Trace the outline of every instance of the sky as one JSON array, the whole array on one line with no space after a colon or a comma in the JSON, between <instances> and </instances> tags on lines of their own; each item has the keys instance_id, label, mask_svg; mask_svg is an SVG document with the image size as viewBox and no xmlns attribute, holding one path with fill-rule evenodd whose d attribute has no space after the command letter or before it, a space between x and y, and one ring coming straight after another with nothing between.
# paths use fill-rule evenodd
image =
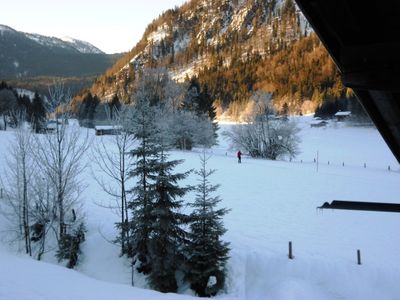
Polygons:
<instances>
[{"instance_id":1,"label":"sky","mask_svg":"<svg viewBox=\"0 0 400 300\"><path fill-rule=\"evenodd\" d=\"M9 26L16 30L31 33L35 33L47 36L53 36L61 38L66 36L89 42L106 53L116 53L130 51L141 38L147 25L167 9L182 5L187 0L33 0L0 0L0 24Z\"/></svg>"}]
</instances>

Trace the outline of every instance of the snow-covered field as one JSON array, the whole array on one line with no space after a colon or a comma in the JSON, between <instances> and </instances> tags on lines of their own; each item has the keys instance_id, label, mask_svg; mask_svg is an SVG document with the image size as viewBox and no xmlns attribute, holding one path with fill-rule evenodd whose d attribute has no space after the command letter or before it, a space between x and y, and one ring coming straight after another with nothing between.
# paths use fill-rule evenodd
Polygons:
<instances>
[{"instance_id":1,"label":"snow-covered field","mask_svg":"<svg viewBox=\"0 0 400 300\"><path fill-rule=\"evenodd\" d=\"M329 200L344 200L386 202L400 202L398 186L400 179L399 165L376 130L372 128L350 127L340 124L331 124L326 128L309 128L310 117L298 118L302 132L301 154L293 161L269 161L244 157L241 164L237 164L235 156L236 149L229 149L228 142L222 139L219 145L210 150L211 158L207 167L217 169L213 181L220 184L219 194L223 200L221 205L233 210L224 218L228 231L224 237L231 245L226 292L217 295L217 299L400 299L400 265L397 260L400 249L400 214L390 213L342 211L321 211L316 208ZM0 299L193 299L189 291L181 291L186 295L162 294L144 289L131 287L131 272L129 262L118 256L119 248L109 242L117 235L113 225L119 218L109 210L95 204L108 201L108 196L101 191L92 177L92 172L89 168L83 176L89 186L82 196L87 215L88 231L80 264L75 271L52 264L35 261L21 254L15 255L7 245L0 245ZM186 152L174 151L171 157L185 159L185 163L179 166L180 170L199 168L199 151ZM0 131L0 157L3 165L11 133ZM294 259L288 260L288 241L293 241ZM135 286L145 287L144 280L135 274ZM356 263L356 250L361 249L362 265ZM195 183L196 178L193 174L185 183ZM235 125L221 125L221 130L226 130ZM314 159L318 155L319 160L318 169ZM113 139L106 136L93 139ZM194 199L192 194L186 200ZM90 162L90 154L86 159Z\"/></svg>"}]
</instances>

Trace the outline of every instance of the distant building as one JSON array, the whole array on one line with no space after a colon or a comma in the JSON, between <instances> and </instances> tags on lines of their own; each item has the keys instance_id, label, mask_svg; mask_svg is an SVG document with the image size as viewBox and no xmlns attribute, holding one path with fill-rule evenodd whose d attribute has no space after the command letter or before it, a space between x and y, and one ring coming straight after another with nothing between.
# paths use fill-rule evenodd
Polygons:
<instances>
[{"instance_id":1,"label":"distant building","mask_svg":"<svg viewBox=\"0 0 400 300\"><path fill-rule=\"evenodd\" d=\"M47 121L45 127L41 130L44 132L54 132L57 128L57 126L63 124L59 121L61 120L56 120L52 119Z\"/></svg>"},{"instance_id":2,"label":"distant building","mask_svg":"<svg viewBox=\"0 0 400 300\"><path fill-rule=\"evenodd\" d=\"M335 116L337 121L343 121L351 116L351 112L349 111L341 111L337 112L334 116Z\"/></svg>"},{"instance_id":3,"label":"distant building","mask_svg":"<svg viewBox=\"0 0 400 300\"><path fill-rule=\"evenodd\" d=\"M116 135L121 133L122 128L121 126L105 125L97 125L99 126L95 126L95 134L99 136L100 135Z\"/></svg>"}]
</instances>

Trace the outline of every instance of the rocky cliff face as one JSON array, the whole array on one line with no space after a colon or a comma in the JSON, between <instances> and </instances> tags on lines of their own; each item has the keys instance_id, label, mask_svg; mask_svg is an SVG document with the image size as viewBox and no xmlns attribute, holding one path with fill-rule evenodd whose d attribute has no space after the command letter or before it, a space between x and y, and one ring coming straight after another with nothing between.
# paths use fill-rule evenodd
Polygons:
<instances>
[{"instance_id":1,"label":"rocky cliff face","mask_svg":"<svg viewBox=\"0 0 400 300\"><path fill-rule=\"evenodd\" d=\"M196 75L203 69L212 65L216 59L222 58L221 64L228 65L235 59L245 59L249 55L255 53L265 57L280 47L287 45L309 33L310 29L304 18L292 0L282 1L276 1L254 0L250 1L236 0L193 0L176 9L167 11L149 25L141 40L135 47L101 78L96 82L91 91L103 98L109 98L115 93L124 98L129 96L136 72L142 68L153 67L166 67L169 71L171 76L178 81L183 81L188 77Z\"/></svg>"},{"instance_id":2,"label":"rocky cliff face","mask_svg":"<svg viewBox=\"0 0 400 300\"><path fill-rule=\"evenodd\" d=\"M178 8L167 11L149 25L139 43L102 76L98 78L90 91L104 101L109 101L115 95L124 102L129 102L135 87L135 81L141 70L148 68L166 68L170 76L178 82L187 81L195 75L202 86L206 86L215 101L215 105L224 110L241 110L255 91L260 89L272 94L275 106L281 110L283 106L291 113L311 113L325 101L334 101L345 97L345 91L339 79L337 70L325 49L312 30L293 0L192 0Z\"/></svg>"}]
</instances>

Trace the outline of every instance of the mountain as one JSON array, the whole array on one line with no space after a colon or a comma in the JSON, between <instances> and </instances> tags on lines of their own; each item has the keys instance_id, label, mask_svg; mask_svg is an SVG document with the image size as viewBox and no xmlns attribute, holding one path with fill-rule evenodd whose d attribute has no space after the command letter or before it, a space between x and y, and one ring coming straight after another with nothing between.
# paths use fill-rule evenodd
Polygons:
<instances>
[{"instance_id":1,"label":"mountain","mask_svg":"<svg viewBox=\"0 0 400 300\"><path fill-rule=\"evenodd\" d=\"M61 39L53 37L47 37L42 35L17 31L5 25L0 25L0 79L22 79L40 76L75 77L79 77L94 76L102 73L113 64L119 55L107 55L90 43L70 38Z\"/></svg>"},{"instance_id":2,"label":"mountain","mask_svg":"<svg viewBox=\"0 0 400 300\"><path fill-rule=\"evenodd\" d=\"M347 97L352 95L341 85L338 70L320 41L314 33L293 0L190 0L178 8L166 11L149 25L137 45L102 76L98 77L90 92L107 101L116 95L125 102L129 101L135 86L135 80L142 69L160 67L165 67L173 79L182 82L196 76L201 85L206 87L214 98L216 107L231 114L244 109L253 92L260 89L272 94L276 108L287 107L290 113L310 113L327 101L334 102L337 108L337 101L347 102Z\"/></svg>"},{"instance_id":3,"label":"mountain","mask_svg":"<svg viewBox=\"0 0 400 300\"><path fill-rule=\"evenodd\" d=\"M96 47L89 43L88 42L76 39L66 36L67 37L62 37L61 40L71 45L79 51L79 52L84 53L102 54L106 54L105 53Z\"/></svg>"},{"instance_id":4,"label":"mountain","mask_svg":"<svg viewBox=\"0 0 400 300\"><path fill-rule=\"evenodd\" d=\"M91 44L87 42L75 39L68 37L64 37L60 39L55 37L49 37L37 34L23 33L26 37L44 46L52 48L55 47L69 49L75 52L78 51L79 53L90 54L105 54L105 53Z\"/></svg>"}]
</instances>

